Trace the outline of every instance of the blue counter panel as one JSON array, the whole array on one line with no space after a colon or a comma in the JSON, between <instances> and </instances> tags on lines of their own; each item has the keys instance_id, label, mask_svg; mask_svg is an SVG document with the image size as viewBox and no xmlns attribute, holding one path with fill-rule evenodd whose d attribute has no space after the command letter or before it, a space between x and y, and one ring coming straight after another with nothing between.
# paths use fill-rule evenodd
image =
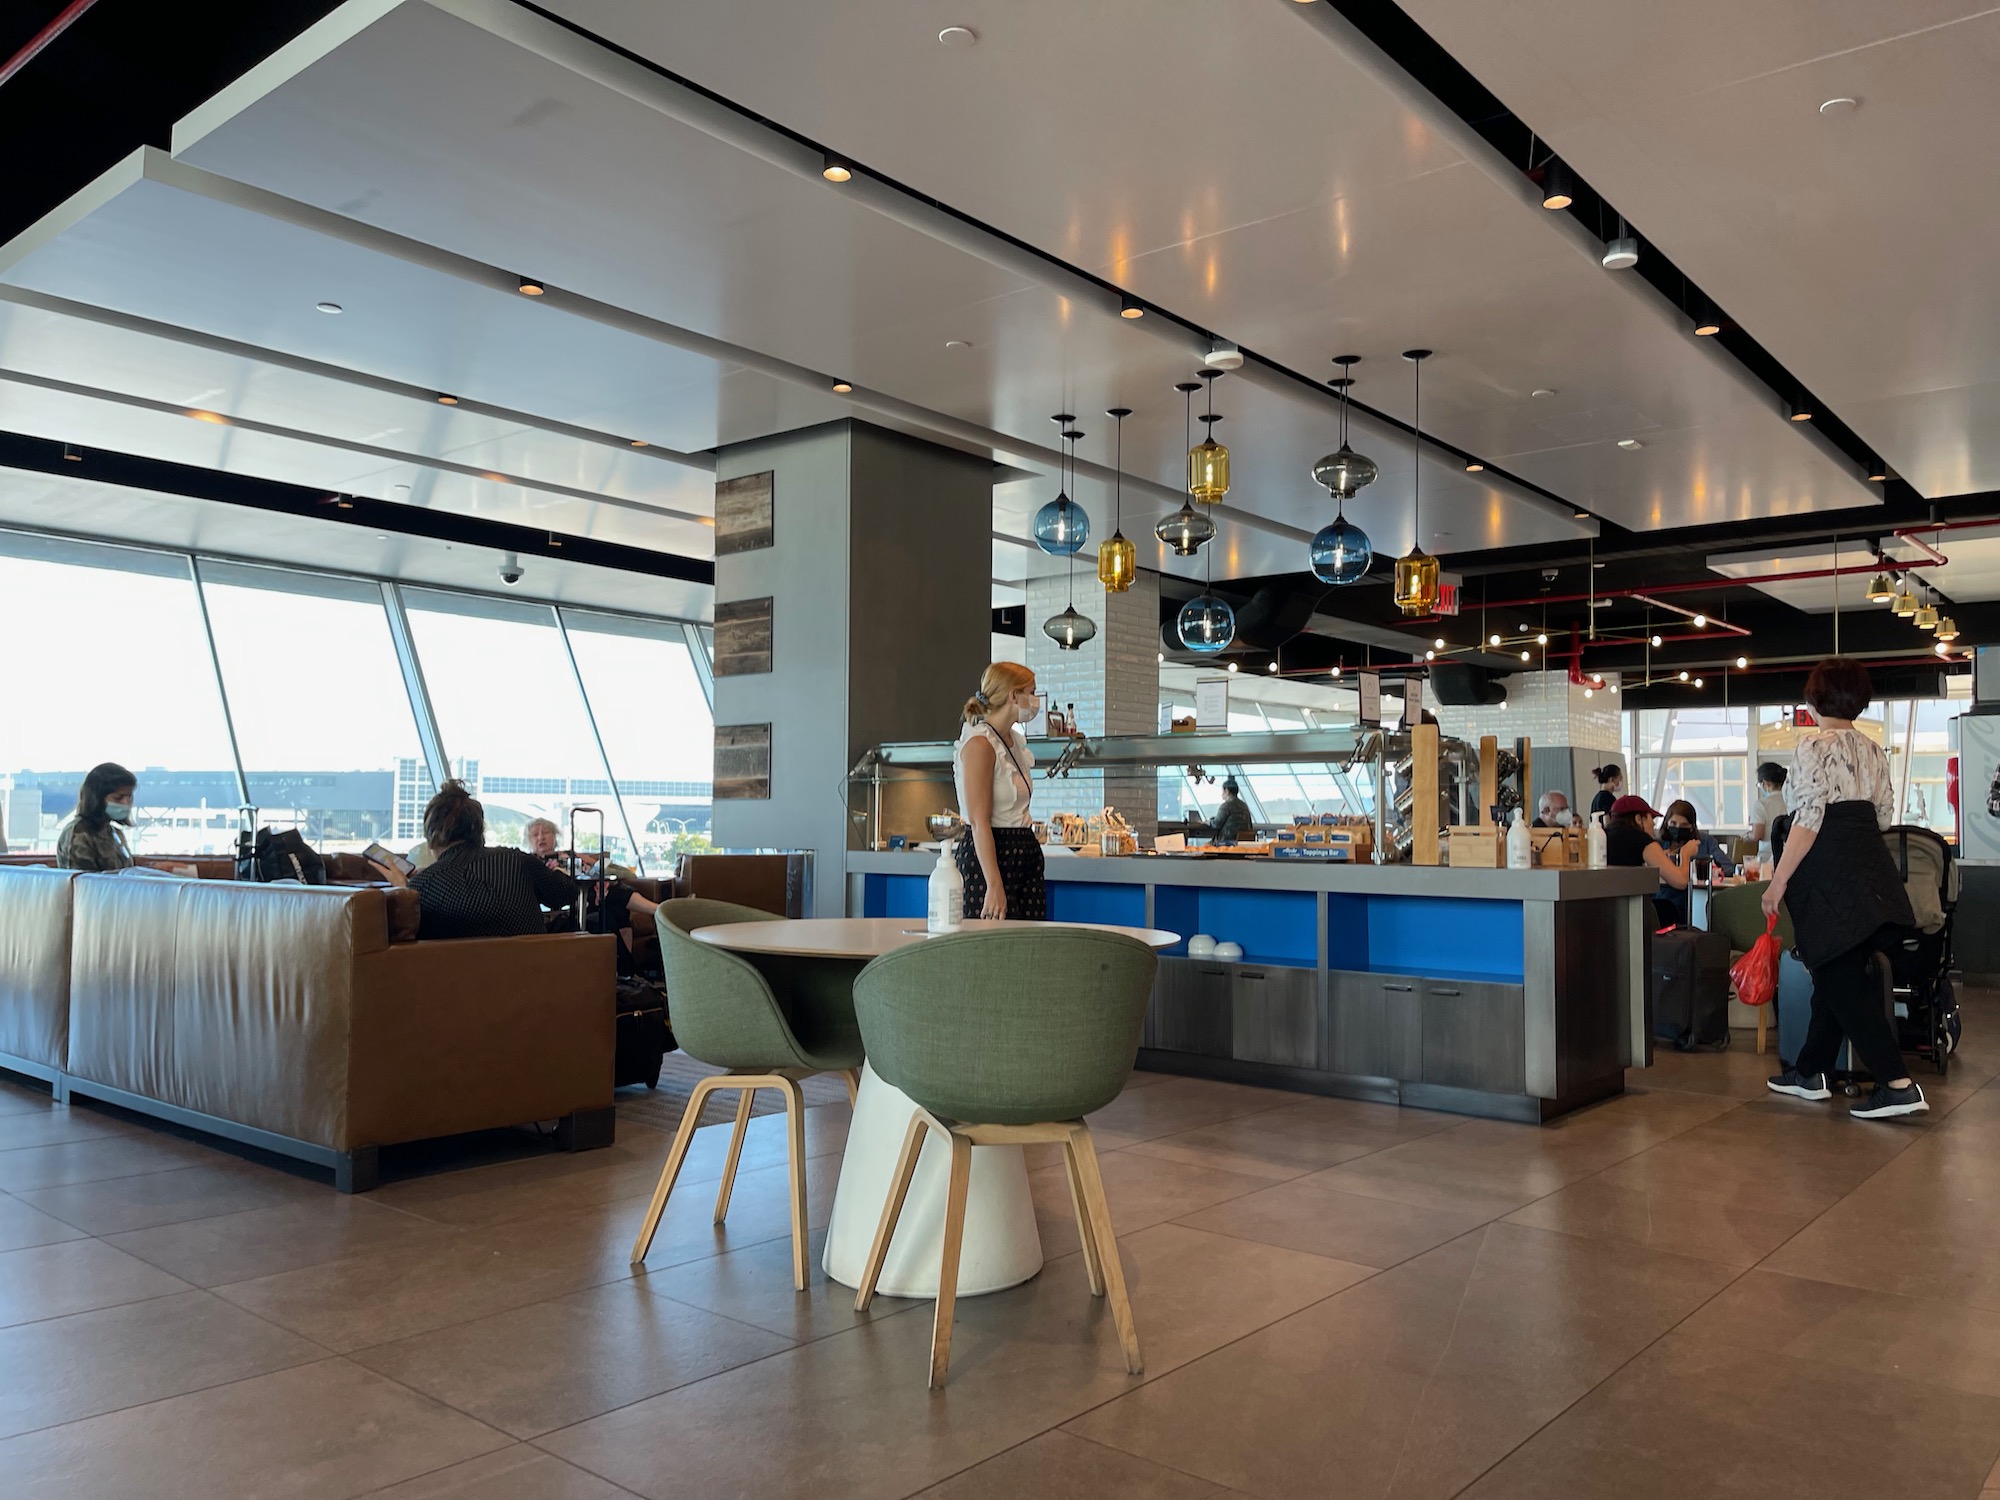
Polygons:
<instances>
[{"instance_id":1,"label":"blue counter panel","mask_svg":"<svg viewBox=\"0 0 2000 1500\"><path fill-rule=\"evenodd\" d=\"M861 915L868 917L928 917L928 876L877 874L864 875L864 909Z\"/></svg>"},{"instance_id":2,"label":"blue counter panel","mask_svg":"<svg viewBox=\"0 0 2000 1500\"><path fill-rule=\"evenodd\" d=\"M1374 894L1366 897L1329 897L1329 963L1330 967L1521 982L1524 970L1523 908L1519 902Z\"/></svg>"},{"instance_id":3,"label":"blue counter panel","mask_svg":"<svg viewBox=\"0 0 2000 1500\"><path fill-rule=\"evenodd\" d=\"M1181 934L1181 941L1166 953L1185 955L1187 937L1204 933L1220 942L1233 941L1243 946L1245 962L1307 967L1317 966L1316 897L1313 892L1248 890L1160 885L1154 889L1154 926Z\"/></svg>"},{"instance_id":4,"label":"blue counter panel","mask_svg":"<svg viewBox=\"0 0 2000 1500\"><path fill-rule=\"evenodd\" d=\"M1084 922L1136 927L1145 927L1145 888L1141 886L1048 879L1046 883L1048 918L1053 921Z\"/></svg>"}]
</instances>

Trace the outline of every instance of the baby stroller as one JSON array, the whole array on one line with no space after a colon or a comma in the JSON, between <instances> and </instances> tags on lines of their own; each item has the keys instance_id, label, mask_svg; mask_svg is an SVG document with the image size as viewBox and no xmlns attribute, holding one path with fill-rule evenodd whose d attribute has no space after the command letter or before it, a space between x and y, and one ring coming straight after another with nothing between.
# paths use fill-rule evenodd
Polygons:
<instances>
[{"instance_id":1,"label":"baby stroller","mask_svg":"<svg viewBox=\"0 0 2000 1500\"><path fill-rule=\"evenodd\" d=\"M1938 1074L1946 1074L1961 1033L1961 1021L1951 977L1953 920L1959 893L1960 871L1951 847L1939 834L1915 825L1896 825L1885 831L1884 840L1906 886L1917 923L1886 949L1892 975L1894 1015L1903 1051L1927 1057Z\"/></svg>"}]
</instances>

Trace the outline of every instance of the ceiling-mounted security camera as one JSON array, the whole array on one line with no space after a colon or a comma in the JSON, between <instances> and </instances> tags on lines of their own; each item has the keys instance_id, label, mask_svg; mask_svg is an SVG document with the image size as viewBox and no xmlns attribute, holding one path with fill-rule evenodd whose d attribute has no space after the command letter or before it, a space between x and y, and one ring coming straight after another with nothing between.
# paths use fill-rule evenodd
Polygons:
<instances>
[{"instance_id":1,"label":"ceiling-mounted security camera","mask_svg":"<svg viewBox=\"0 0 2000 1500\"><path fill-rule=\"evenodd\" d=\"M1206 367L1228 371L1234 371L1240 369L1244 363L1244 355L1238 347L1230 343L1217 343L1206 355Z\"/></svg>"},{"instance_id":2,"label":"ceiling-mounted security camera","mask_svg":"<svg viewBox=\"0 0 2000 1500\"><path fill-rule=\"evenodd\" d=\"M523 575L523 570L518 555L513 552L508 552L503 555L503 559L498 569L498 573L503 584L511 587L519 583Z\"/></svg>"}]
</instances>

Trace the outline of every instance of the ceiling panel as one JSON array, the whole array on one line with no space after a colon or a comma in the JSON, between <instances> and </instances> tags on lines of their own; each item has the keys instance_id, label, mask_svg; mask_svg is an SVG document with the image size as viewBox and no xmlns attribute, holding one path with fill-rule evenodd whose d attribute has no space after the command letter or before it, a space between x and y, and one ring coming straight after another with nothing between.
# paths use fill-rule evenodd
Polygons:
<instances>
[{"instance_id":1,"label":"ceiling panel","mask_svg":"<svg viewBox=\"0 0 2000 1500\"><path fill-rule=\"evenodd\" d=\"M2000 600L2000 525L1983 525L1923 534L1948 559L1943 566L1929 566L1929 553L1910 539L1885 538L1883 553L1892 565L1915 565L1909 575L1961 604ZM1859 542L1850 541L1837 556L1830 545L1819 543L1788 549L1765 549L1708 557L1709 569L1725 576L1755 582L1777 574L1856 566L1867 560ZM1835 578L1797 579L1757 584L1761 592L1809 613L1831 613L1837 600L1842 610L1876 608L1864 601L1870 574L1857 573Z\"/></svg>"},{"instance_id":2,"label":"ceiling panel","mask_svg":"<svg viewBox=\"0 0 2000 1500\"><path fill-rule=\"evenodd\" d=\"M1406 0L1409 13L1571 162L1740 323L1922 492L1939 495L2000 487L2000 295L1986 262L2000 225L1991 143L2000 130L2000 13L1970 0L1920 0L1888 6L1865 0L1770 0L1754 6L1708 0L1668 7L1602 5L1585 0ZM1822 115L1819 105L1838 96L1860 101L1852 112Z\"/></svg>"},{"instance_id":3,"label":"ceiling panel","mask_svg":"<svg viewBox=\"0 0 2000 1500\"><path fill-rule=\"evenodd\" d=\"M1316 377L1334 352L1370 355L1357 396L1408 417L1407 375L1393 360L1404 346L1433 346L1425 423L1449 440L1629 526L1696 524L1773 511L1872 505L1875 498L1568 242L1467 163L1435 130L1280 4L1233 7L1226 28L1200 8L1121 0L1081 9L1052 0L961 5L949 19L979 31L979 45L963 51L937 45L937 8L917 0L860 0L846 5L650 5L641 0L557 0L559 13L716 91L1050 252L1090 267L1187 318ZM1698 429L1701 439L1665 447L1636 464L1610 449L1550 456L1528 393L1553 387L1561 401L1628 405L1668 428ZM1228 107L1202 111L1160 80L1177 76Z\"/></svg>"},{"instance_id":4,"label":"ceiling panel","mask_svg":"<svg viewBox=\"0 0 2000 1500\"><path fill-rule=\"evenodd\" d=\"M274 513L67 477L0 469L0 523L94 539L113 537L136 543L295 565L307 558L319 569L498 594L497 555L488 549ZM537 558L528 560L520 586L504 592L510 597L702 620L712 619L711 587L578 563Z\"/></svg>"}]
</instances>

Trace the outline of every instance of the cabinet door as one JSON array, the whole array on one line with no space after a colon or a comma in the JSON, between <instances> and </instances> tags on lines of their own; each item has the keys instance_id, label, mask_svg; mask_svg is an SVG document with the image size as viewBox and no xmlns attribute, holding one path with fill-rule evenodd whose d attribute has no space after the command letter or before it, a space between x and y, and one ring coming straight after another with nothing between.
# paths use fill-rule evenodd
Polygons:
<instances>
[{"instance_id":1,"label":"cabinet door","mask_svg":"<svg viewBox=\"0 0 2000 1500\"><path fill-rule=\"evenodd\" d=\"M1422 1082L1504 1093L1525 1093L1525 1041L1522 986L1434 978L1421 980L1422 1022Z\"/></svg>"},{"instance_id":2,"label":"cabinet door","mask_svg":"<svg viewBox=\"0 0 2000 1500\"><path fill-rule=\"evenodd\" d=\"M1316 971L1281 967L1237 968L1232 977L1232 1056L1240 1060L1313 1068L1319 1065L1319 1036Z\"/></svg>"},{"instance_id":3,"label":"cabinet door","mask_svg":"<svg viewBox=\"0 0 2000 1500\"><path fill-rule=\"evenodd\" d=\"M1421 1015L1418 979L1356 971L1333 971L1329 977L1327 1069L1334 1072L1416 1081L1421 1075Z\"/></svg>"},{"instance_id":4,"label":"cabinet door","mask_svg":"<svg viewBox=\"0 0 2000 1500\"><path fill-rule=\"evenodd\" d=\"M1211 962L1182 959L1164 959L1159 965L1154 1004L1153 1046L1161 1050L1182 1051L1224 1058L1232 1056L1232 999L1229 969Z\"/></svg>"}]
</instances>

